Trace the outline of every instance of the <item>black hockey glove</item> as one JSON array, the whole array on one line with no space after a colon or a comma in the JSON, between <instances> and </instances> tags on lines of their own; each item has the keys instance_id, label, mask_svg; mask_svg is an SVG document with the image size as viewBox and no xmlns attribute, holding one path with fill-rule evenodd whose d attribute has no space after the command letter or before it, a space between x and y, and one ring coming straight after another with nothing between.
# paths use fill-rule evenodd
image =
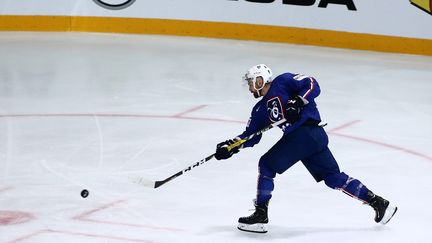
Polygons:
<instances>
[{"instance_id":1,"label":"black hockey glove","mask_svg":"<svg viewBox=\"0 0 432 243\"><path fill-rule=\"evenodd\" d=\"M292 124L296 122L299 118L300 116L300 112L303 106L304 106L309 103L307 100L299 96L295 96L295 98L293 99L288 100L287 107L285 111L285 117L288 123Z\"/></svg>"},{"instance_id":2,"label":"black hockey glove","mask_svg":"<svg viewBox=\"0 0 432 243\"><path fill-rule=\"evenodd\" d=\"M215 158L218 160L222 160L230 158L232 155L239 152L239 147L232 148L231 150L228 150L228 146L234 143L235 143L235 141L231 139L229 140L227 140L218 144L217 145L216 149Z\"/></svg>"}]
</instances>

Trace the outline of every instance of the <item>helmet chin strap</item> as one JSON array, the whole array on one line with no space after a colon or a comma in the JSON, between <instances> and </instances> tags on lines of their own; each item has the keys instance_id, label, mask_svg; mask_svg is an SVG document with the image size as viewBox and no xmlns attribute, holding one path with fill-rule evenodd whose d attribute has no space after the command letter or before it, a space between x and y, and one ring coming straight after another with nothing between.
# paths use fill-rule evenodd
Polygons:
<instances>
[{"instance_id":1,"label":"helmet chin strap","mask_svg":"<svg viewBox=\"0 0 432 243\"><path fill-rule=\"evenodd\" d=\"M256 90L256 88L254 93L253 91L253 96L256 98L258 98L262 96L260 90Z\"/></svg>"},{"instance_id":2,"label":"helmet chin strap","mask_svg":"<svg viewBox=\"0 0 432 243\"><path fill-rule=\"evenodd\" d=\"M260 91L264 88L264 83L260 89L259 90L256 86L256 81L255 79L254 86L254 87L258 95L258 97L261 97L262 95Z\"/></svg>"},{"instance_id":3,"label":"helmet chin strap","mask_svg":"<svg viewBox=\"0 0 432 243\"><path fill-rule=\"evenodd\" d=\"M260 90L257 90L258 97L262 96L261 95L261 94Z\"/></svg>"}]
</instances>

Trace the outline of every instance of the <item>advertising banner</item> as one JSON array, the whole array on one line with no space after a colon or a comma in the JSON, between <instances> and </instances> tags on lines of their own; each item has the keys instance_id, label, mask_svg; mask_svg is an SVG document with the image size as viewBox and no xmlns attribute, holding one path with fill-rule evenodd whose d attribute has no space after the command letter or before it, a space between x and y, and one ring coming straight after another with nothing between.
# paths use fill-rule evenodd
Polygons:
<instances>
[{"instance_id":1,"label":"advertising banner","mask_svg":"<svg viewBox=\"0 0 432 243\"><path fill-rule=\"evenodd\" d=\"M429 13L431 9L431 0L317 0L182 0L77 0L73 1L67 0L0 0L0 15L45 15L78 16L96 16L163 19L188 20L223 22L306 28L386 35L406 37L432 39L432 17Z\"/></svg>"}]
</instances>

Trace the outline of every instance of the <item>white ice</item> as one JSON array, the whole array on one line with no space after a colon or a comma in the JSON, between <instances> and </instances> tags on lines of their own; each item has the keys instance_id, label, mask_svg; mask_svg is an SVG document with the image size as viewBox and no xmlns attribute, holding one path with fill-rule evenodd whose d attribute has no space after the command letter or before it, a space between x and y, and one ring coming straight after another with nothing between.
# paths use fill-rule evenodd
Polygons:
<instances>
[{"instance_id":1,"label":"white ice","mask_svg":"<svg viewBox=\"0 0 432 243\"><path fill-rule=\"evenodd\" d=\"M0 37L0 242L300 242L307 243L362 242L423 243L432 242L432 151L432 57L243 41L161 36L72 33L25 33L1 32ZM322 92L317 101L330 138L330 147L344 172L360 180L369 188L398 206L399 210L389 225L381 226L373 221L374 212L369 206L314 181L300 162L274 180L276 184L269 210L269 232L265 234L246 233L236 229L238 217L249 215L255 193L258 159L282 136L279 129L269 130L264 136L260 144L251 149L246 149L227 161L211 161L155 190L128 181L129 176L136 175L153 180L163 179L213 153L217 143L240 134L244 129L252 107L256 101L242 84L241 77L249 67L259 63L267 63L276 74L287 71L312 75L320 82ZM86 199L80 197L80 191L85 188L91 193Z\"/></svg>"}]
</instances>

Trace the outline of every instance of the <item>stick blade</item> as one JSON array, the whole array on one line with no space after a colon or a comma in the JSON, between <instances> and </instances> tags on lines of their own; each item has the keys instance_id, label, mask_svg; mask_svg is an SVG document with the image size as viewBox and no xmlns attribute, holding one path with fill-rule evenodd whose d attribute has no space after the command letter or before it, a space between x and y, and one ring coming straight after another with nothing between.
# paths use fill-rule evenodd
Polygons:
<instances>
[{"instance_id":1,"label":"stick blade","mask_svg":"<svg viewBox=\"0 0 432 243\"><path fill-rule=\"evenodd\" d=\"M129 180L136 184L138 184L147 187L152 188L156 188L156 184L155 182L144 178L140 176L132 175L130 177L129 175Z\"/></svg>"},{"instance_id":2,"label":"stick blade","mask_svg":"<svg viewBox=\"0 0 432 243\"><path fill-rule=\"evenodd\" d=\"M154 184L155 184L154 187L157 188L166 183L166 181L155 181Z\"/></svg>"}]
</instances>

